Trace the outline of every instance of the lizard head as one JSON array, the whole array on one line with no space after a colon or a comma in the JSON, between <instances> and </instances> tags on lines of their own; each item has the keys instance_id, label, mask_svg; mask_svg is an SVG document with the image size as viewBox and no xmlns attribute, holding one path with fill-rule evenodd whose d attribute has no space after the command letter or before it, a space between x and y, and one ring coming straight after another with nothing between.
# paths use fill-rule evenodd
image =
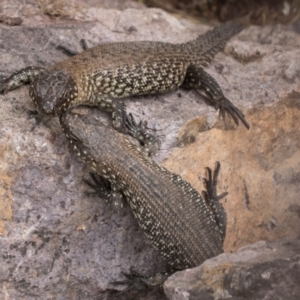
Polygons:
<instances>
[{"instance_id":1,"label":"lizard head","mask_svg":"<svg viewBox=\"0 0 300 300\"><path fill-rule=\"evenodd\" d=\"M35 77L31 83L29 92L32 99L38 111L44 115L54 116L57 115L61 115L69 106L73 99L75 99L77 95L77 90L76 85L73 80L71 76L61 71L42 71L39 75Z\"/></svg>"}]
</instances>

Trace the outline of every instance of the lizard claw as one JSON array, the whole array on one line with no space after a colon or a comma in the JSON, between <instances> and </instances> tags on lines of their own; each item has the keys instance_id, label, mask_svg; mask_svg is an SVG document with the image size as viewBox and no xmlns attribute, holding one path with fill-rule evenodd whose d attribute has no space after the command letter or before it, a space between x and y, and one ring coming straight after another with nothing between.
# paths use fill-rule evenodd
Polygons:
<instances>
[{"instance_id":1,"label":"lizard claw","mask_svg":"<svg viewBox=\"0 0 300 300\"><path fill-rule=\"evenodd\" d=\"M215 218L216 223L219 228L222 239L224 241L226 233L226 226L227 218L226 213L223 207L220 203L219 200L228 195L228 192L224 192L220 195L217 195L217 185L218 177L220 169L220 162L216 162L214 171L207 167L205 172L207 173L206 178L203 178L203 183L206 190L202 191L202 195L205 201L212 211Z\"/></svg>"},{"instance_id":2,"label":"lizard claw","mask_svg":"<svg viewBox=\"0 0 300 300\"><path fill-rule=\"evenodd\" d=\"M86 194L90 196L91 195L96 195L103 198L109 197L107 196L110 195L111 191L111 187L109 181L107 180L95 173L90 172L90 176L92 180L92 181L85 179L83 179L84 183L86 184L94 190L93 192L87 192Z\"/></svg>"},{"instance_id":3,"label":"lizard claw","mask_svg":"<svg viewBox=\"0 0 300 300\"><path fill-rule=\"evenodd\" d=\"M246 120L244 115L243 112L231 103L230 100L225 97L224 97L217 102L218 103L216 106L217 110L219 107L220 111L220 114L225 121L225 112L227 112L233 119L236 125L239 125L239 119L249 131L250 127L249 123Z\"/></svg>"},{"instance_id":4,"label":"lizard claw","mask_svg":"<svg viewBox=\"0 0 300 300\"><path fill-rule=\"evenodd\" d=\"M208 167L206 168L207 178L203 178L203 183L205 187L206 191L202 191L202 195L203 195L207 203L214 201L216 202L228 195L228 192L225 192L218 196L217 193L217 180L220 170L220 162L217 161L215 166L215 170L213 171Z\"/></svg>"},{"instance_id":5,"label":"lizard claw","mask_svg":"<svg viewBox=\"0 0 300 300\"><path fill-rule=\"evenodd\" d=\"M150 156L157 151L157 150L160 146L160 142L158 138L153 135L149 133L147 133L145 126L146 122L141 121L137 124L132 114L130 112L126 117L126 123L127 133L140 142L143 146L143 151L149 155Z\"/></svg>"},{"instance_id":6,"label":"lizard claw","mask_svg":"<svg viewBox=\"0 0 300 300\"><path fill-rule=\"evenodd\" d=\"M124 207L124 203L123 194L119 191L115 185L114 185L108 180L96 173L90 173L91 179L92 177L92 182L88 180L84 179L83 181L90 187L93 189L93 192L86 192L86 195L91 196L98 196L103 199L104 199L107 204L111 207L112 211L118 212L119 211Z\"/></svg>"},{"instance_id":7,"label":"lizard claw","mask_svg":"<svg viewBox=\"0 0 300 300\"><path fill-rule=\"evenodd\" d=\"M137 125L137 123L134 118L131 112L126 117L126 127L128 131L128 135L129 134L137 139L137 140L142 141L144 137L146 129L145 128L145 122L140 121Z\"/></svg>"}]
</instances>

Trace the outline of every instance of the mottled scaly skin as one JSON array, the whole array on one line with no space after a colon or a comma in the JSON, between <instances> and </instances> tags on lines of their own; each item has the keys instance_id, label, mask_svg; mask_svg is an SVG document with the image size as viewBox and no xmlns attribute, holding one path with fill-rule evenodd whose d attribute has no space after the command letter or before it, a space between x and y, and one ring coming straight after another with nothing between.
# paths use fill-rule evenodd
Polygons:
<instances>
[{"instance_id":1,"label":"mottled scaly skin","mask_svg":"<svg viewBox=\"0 0 300 300\"><path fill-rule=\"evenodd\" d=\"M40 112L47 115L61 115L68 107L80 104L94 104L107 111L112 112L114 128L123 131L126 117L124 105L119 99L130 96L162 93L176 89L181 86L192 89L202 90L207 94L209 102L224 115L226 111L238 125L240 119L247 128L250 128L242 112L231 103L225 96L217 83L203 68L209 64L216 53L223 49L229 38L242 30L241 25L228 23L216 27L192 41L182 44L143 41L139 42L121 42L104 44L94 47L45 69L34 67L22 69L0 83L0 92L6 92L19 86L26 82L31 82L30 89L30 96Z\"/></svg>"},{"instance_id":2,"label":"mottled scaly skin","mask_svg":"<svg viewBox=\"0 0 300 300\"><path fill-rule=\"evenodd\" d=\"M72 75L73 80L77 83L78 93L77 97L74 103L82 103L91 97L93 93L99 93L102 95L108 95L113 98L121 98L133 95L140 95L158 93L173 90L179 87L183 82L189 66L203 67L209 64L216 53L225 46L226 41L233 35L241 30L241 26L231 25L221 27L216 30L185 44L175 44L159 42L152 42L146 41L109 43L100 45L87 50L71 58L52 66L47 70L63 70Z\"/></svg>"},{"instance_id":3,"label":"mottled scaly skin","mask_svg":"<svg viewBox=\"0 0 300 300\"><path fill-rule=\"evenodd\" d=\"M103 114L98 109L82 108L73 108L61 118L61 123L75 153L83 159L93 170L110 183L112 191L109 195L110 199L118 198L117 194L120 193L125 196L140 226L153 245L157 248L172 270L180 270L200 265L205 260L222 253L226 227L226 215L218 199L211 199L206 196L206 202L193 187L181 177L169 171L152 160L141 148L129 141L127 137L113 129L109 124L101 119ZM216 175L213 180L216 184Z\"/></svg>"}]
</instances>

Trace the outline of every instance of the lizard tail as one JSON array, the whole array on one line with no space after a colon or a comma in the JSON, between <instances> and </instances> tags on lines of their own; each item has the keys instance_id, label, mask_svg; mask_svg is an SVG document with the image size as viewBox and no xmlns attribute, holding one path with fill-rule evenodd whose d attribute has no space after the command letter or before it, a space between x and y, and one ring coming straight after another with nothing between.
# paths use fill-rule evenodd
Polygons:
<instances>
[{"instance_id":1,"label":"lizard tail","mask_svg":"<svg viewBox=\"0 0 300 300\"><path fill-rule=\"evenodd\" d=\"M230 38L240 32L244 28L242 24L229 22L228 23L222 24L217 26L211 30L208 31L194 40L184 44L184 48L183 51L188 52L193 59L196 65L206 66L211 62L215 55L217 53L223 49Z\"/></svg>"}]
</instances>

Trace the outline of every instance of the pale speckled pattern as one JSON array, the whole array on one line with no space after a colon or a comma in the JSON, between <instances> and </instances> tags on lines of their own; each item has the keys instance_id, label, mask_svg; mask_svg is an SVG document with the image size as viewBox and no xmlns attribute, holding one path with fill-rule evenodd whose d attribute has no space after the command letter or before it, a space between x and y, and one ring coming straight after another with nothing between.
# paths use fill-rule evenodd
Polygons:
<instances>
[{"instance_id":1,"label":"pale speckled pattern","mask_svg":"<svg viewBox=\"0 0 300 300\"><path fill-rule=\"evenodd\" d=\"M222 253L224 236L217 224L214 214L200 194L187 182L180 176L170 172L162 166L157 164L138 147L129 141L123 134L119 133L109 125L101 121L101 112L95 109L82 108L68 111L61 119L61 123L72 146L73 151L79 156L96 172L102 176L126 196L128 202L140 226L153 245L157 248L172 269L184 269L200 265L204 260Z\"/></svg>"},{"instance_id":2,"label":"pale speckled pattern","mask_svg":"<svg viewBox=\"0 0 300 300\"><path fill-rule=\"evenodd\" d=\"M243 29L240 25L227 23L227 24L218 26L194 40L184 44L173 44L169 43L144 41L138 42L123 42L102 44L87 50L71 58L56 64L47 69L50 71L59 70L71 75L77 86L78 92L77 98L73 100L73 104L92 101L91 93L98 93L104 97L121 98L133 95L141 95L157 93L169 91L177 88L183 83L188 67L192 65L199 67L203 67L209 64L216 53L220 51L225 45L229 38Z\"/></svg>"},{"instance_id":3,"label":"pale speckled pattern","mask_svg":"<svg viewBox=\"0 0 300 300\"><path fill-rule=\"evenodd\" d=\"M53 65L46 69L41 69L33 74L30 66L18 71L0 83L0 92L6 92L20 86L25 82L31 82L29 92L32 99L39 112L45 115L60 115L70 107L80 104L89 104L96 105L102 109L112 113L113 127L119 131L125 131L125 105L120 99L131 96L155 94L171 91L181 86L190 89L201 90L205 92L211 105L220 110L221 115L225 118L225 113L229 114L238 126L240 120L248 130L249 125L245 119L243 113L226 98L218 84L212 77L203 70L211 61L215 54L223 48L230 37L241 31L243 27L239 24L227 23L216 27L188 43L176 44L157 42L144 41L134 42L122 42L102 44L87 50L66 60Z\"/></svg>"}]
</instances>

